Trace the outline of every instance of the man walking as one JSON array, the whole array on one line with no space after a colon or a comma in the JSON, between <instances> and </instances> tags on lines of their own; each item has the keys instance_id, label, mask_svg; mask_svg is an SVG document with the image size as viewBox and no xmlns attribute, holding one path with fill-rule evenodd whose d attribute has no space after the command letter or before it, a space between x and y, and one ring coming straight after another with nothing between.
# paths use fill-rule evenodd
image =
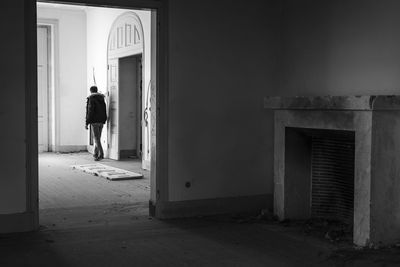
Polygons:
<instances>
[{"instance_id":1,"label":"man walking","mask_svg":"<svg viewBox=\"0 0 400 267\"><path fill-rule=\"evenodd\" d=\"M85 128L88 129L89 123L91 126L94 142L95 140L94 160L98 161L104 158L104 154L103 149L101 143L101 135L103 126L107 119L106 111L105 96L102 94L98 93L97 85L90 87L91 96L87 97L86 112L86 124Z\"/></svg>"}]
</instances>

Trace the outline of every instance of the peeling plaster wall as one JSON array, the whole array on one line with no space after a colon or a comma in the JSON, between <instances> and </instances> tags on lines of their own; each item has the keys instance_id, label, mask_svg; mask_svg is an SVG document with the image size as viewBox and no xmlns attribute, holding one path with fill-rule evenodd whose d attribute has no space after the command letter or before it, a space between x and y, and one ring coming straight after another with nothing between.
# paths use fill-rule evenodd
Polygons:
<instances>
[{"instance_id":1,"label":"peeling plaster wall","mask_svg":"<svg viewBox=\"0 0 400 267\"><path fill-rule=\"evenodd\" d=\"M280 1L269 1L255 0L244 3L240 1L197 1L175 0L169 2L169 155L169 199L175 201L272 194L273 168L273 127L271 114L267 114L263 108L263 97L276 89L276 70L279 35ZM184 187L187 182L191 184L190 188Z\"/></svg>"}]
</instances>

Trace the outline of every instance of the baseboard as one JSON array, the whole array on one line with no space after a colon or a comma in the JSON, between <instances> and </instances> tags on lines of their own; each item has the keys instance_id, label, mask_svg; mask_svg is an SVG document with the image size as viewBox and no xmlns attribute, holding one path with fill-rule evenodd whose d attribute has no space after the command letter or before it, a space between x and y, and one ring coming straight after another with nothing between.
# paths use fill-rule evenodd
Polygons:
<instances>
[{"instance_id":1,"label":"baseboard","mask_svg":"<svg viewBox=\"0 0 400 267\"><path fill-rule=\"evenodd\" d=\"M149 216L156 217L156 206L151 199L149 202Z\"/></svg>"},{"instance_id":2,"label":"baseboard","mask_svg":"<svg viewBox=\"0 0 400 267\"><path fill-rule=\"evenodd\" d=\"M36 222L34 213L30 213L26 212L28 213L6 214L0 214L0 233L2 234L6 233L25 232L36 230L37 230L38 226L35 222Z\"/></svg>"},{"instance_id":3,"label":"baseboard","mask_svg":"<svg viewBox=\"0 0 400 267\"><path fill-rule=\"evenodd\" d=\"M164 202L150 203L150 214L161 219L189 217L222 214L247 212L252 213L256 213L267 208L272 209L273 205L273 194L264 194L266 195L244 196L238 197L222 198L198 200Z\"/></svg>"},{"instance_id":4,"label":"baseboard","mask_svg":"<svg viewBox=\"0 0 400 267\"><path fill-rule=\"evenodd\" d=\"M88 150L86 145L79 146L75 145L66 145L62 146L53 146L52 149L53 152L64 153L79 152L83 151L87 151Z\"/></svg>"},{"instance_id":5,"label":"baseboard","mask_svg":"<svg viewBox=\"0 0 400 267\"><path fill-rule=\"evenodd\" d=\"M120 150L120 158L123 159L133 157L137 157L137 153L136 149L132 149L134 150Z\"/></svg>"}]
</instances>

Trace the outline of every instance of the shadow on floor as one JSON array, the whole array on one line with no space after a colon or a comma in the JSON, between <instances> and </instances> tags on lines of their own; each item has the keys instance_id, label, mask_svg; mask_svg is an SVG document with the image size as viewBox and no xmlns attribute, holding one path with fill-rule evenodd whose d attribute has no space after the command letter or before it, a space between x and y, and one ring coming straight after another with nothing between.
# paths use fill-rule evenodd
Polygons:
<instances>
[{"instance_id":1,"label":"shadow on floor","mask_svg":"<svg viewBox=\"0 0 400 267\"><path fill-rule=\"evenodd\" d=\"M46 209L41 211L42 230L32 233L0 235L0 266L149 266L350 266L398 266L400 262L400 251L397 247L377 250L357 250L351 247L342 247L328 240L305 234L296 227L270 222L225 215L184 219L158 220L148 216L148 201L132 203L109 203L105 205L96 205L56 209Z\"/></svg>"},{"instance_id":2,"label":"shadow on floor","mask_svg":"<svg viewBox=\"0 0 400 267\"><path fill-rule=\"evenodd\" d=\"M50 229L46 228L34 233L17 234L0 236L0 266L399 266L399 249L371 250L347 250L340 249L334 244L308 236L283 226L263 223L239 223L232 220L213 217L168 220L162 221L143 216L114 218L113 222L108 224L91 222L77 227L70 227Z\"/></svg>"}]
</instances>

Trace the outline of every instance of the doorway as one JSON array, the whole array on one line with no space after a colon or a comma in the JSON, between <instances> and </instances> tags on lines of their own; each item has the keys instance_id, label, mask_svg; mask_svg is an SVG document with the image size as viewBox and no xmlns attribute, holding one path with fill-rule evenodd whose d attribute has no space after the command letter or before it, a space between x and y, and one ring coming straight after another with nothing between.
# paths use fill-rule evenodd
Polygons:
<instances>
[{"instance_id":1,"label":"doorway","mask_svg":"<svg viewBox=\"0 0 400 267\"><path fill-rule=\"evenodd\" d=\"M118 16L114 21L109 32L107 47L107 80L109 115L109 120L107 126L107 153L108 157L115 160L119 160L123 158L135 156L142 160L142 167L147 170L150 170L151 155L151 146L150 141L151 137L148 133L152 127L152 122L150 114L152 103L148 101L151 97L152 80L149 74L151 71L151 54L148 48L151 46L146 27L146 22L139 12L127 11Z\"/></svg>"},{"instance_id":2,"label":"doorway","mask_svg":"<svg viewBox=\"0 0 400 267\"><path fill-rule=\"evenodd\" d=\"M38 149L39 153L49 151L49 103L48 99L49 93L49 65L48 63L50 54L49 51L49 27L42 25L38 25L37 30L37 34L38 42L37 46L38 50L37 69L38 75Z\"/></svg>"},{"instance_id":3,"label":"doorway","mask_svg":"<svg viewBox=\"0 0 400 267\"><path fill-rule=\"evenodd\" d=\"M142 159L142 153L142 106L142 54L125 57L119 59L119 92L120 98L119 107L121 111L120 120L121 125L125 126L121 128L120 135L120 159L131 158L135 158Z\"/></svg>"},{"instance_id":4,"label":"doorway","mask_svg":"<svg viewBox=\"0 0 400 267\"><path fill-rule=\"evenodd\" d=\"M119 66L117 74L119 78L118 88L120 97L117 108L119 117L115 121L120 125L124 125L120 132L119 138L119 162L109 160L101 162L115 167L124 166L131 171L137 169L138 165L136 160L133 165L129 165L132 159L143 160L143 133L144 129L143 124L143 113L144 105L141 103L144 96L143 88L144 78L148 79L148 91L146 97L155 106L156 102L155 98L151 99L150 94L152 97L156 96L155 89L157 82L155 72L156 56L152 57L151 66L150 64L147 72L143 71L144 51L133 55L117 57ZM113 94L108 91L108 78L110 74L109 68L109 64L104 64L105 75L101 76L102 71L100 67L102 64L92 59L91 63L87 65L87 69L92 69L92 65L96 63L96 77L97 83L107 84L104 86L99 86L110 100ZM64 169L73 163L82 159L82 155L62 154L59 158L55 160L48 155L44 158L47 166L54 164ZM62 105L58 105L61 115L61 125L66 122L69 127L76 121L68 118L78 107L69 103L70 110L64 109ZM143 191L149 190L146 201L148 207L149 199L152 204L156 199L150 196L155 193L150 194L150 173L147 173L148 183L138 183L137 187L143 189ZM77 179L64 183L58 183L64 188L64 192L60 192L57 197L67 196L63 199L69 199L76 198L77 194L73 194L65 192L66 188L79 179ZM126 199L130 197L128 193L122 191L131 187L127 186L120 186L113 191L121 190L118 193ZM72 7L74 15L82 11L86 11L84 7ZM63 94L62 81L60 81L58 92L61 99ZM60 50L58 54L62 55L61 41L62 37L59 31ZM152 10L152 17L150 21L156 21L156 13ZM42 94L38 91L38 105L44 105L39 99ZM149 54L157 52L153 46L148 52ZM147 151L155 148L155 143L152 147L148 146ZM41 31L38 27L38 42L40 39L39 35ZM61 57L58 62L61 66L63 60ZM87 155L83 155L84 161L88 160ZM98 203L102 201L98 199L91 202ZM46 177L53 180L54 184L57 184L51 176ZM63 114L66 114L64 123L62 119ZM156 115L148 113L148 116L156 117ZM83 188L82 184L77 183L77 186ZM78 121L79 125L82 126L82 121ZM50 6L55 9L55 3ZM99 192L100 195L104 196L103 192ZM87 46L92 49L97 50L91 46ZM84 90L88 88L85 83ZM157 183L152 182L152 187ZM151 128L156 129L154 124ZM156 36L155 32L150 34ZM126 38L124 42L129 43ZM41 75L39 69L37 74ZM69 94L73 92L67 90ZM78 103L79 107L83 103ZM112 118L110 118L110 122L113 122ZM39 123L38 119L38 128L40 128ZM107 140L107 134L104 135ZM93 194L97 193L91 190ZM78 43L77 39L74 44ZM93 10L92 6L89 10ZM75 203L79 203L74 199ZM108 55L105 55L106 60ZM156 166L154 161L153 166ZM153 179L156 179L154 174ZM87 203L92 203L88 200ZM81 179L80 182L85 181ZM156 190L152 188L151 191ZM88 80L90 75L88 74ZM115 202L115 199L111 201Z\"/></svg>"},{"instance_id":5,"label":"doorway","mask_svg":"<svg viewBox=\"0 0 400 267\"><path fill-rule=\"evenodd\" d=\"M60 152L59 139L59 129L58 125L59 119L59 114L57 96L57 76L54 74L58 72L58 56L56 52L58 47L57 39L58 23L56 20L48 19L38 19L36 28L37 32L37 83L38 87L37 94L37 107L38 115L37 119L38 123L38 153L49 152Z\"/></svg>"}]
</instances>

